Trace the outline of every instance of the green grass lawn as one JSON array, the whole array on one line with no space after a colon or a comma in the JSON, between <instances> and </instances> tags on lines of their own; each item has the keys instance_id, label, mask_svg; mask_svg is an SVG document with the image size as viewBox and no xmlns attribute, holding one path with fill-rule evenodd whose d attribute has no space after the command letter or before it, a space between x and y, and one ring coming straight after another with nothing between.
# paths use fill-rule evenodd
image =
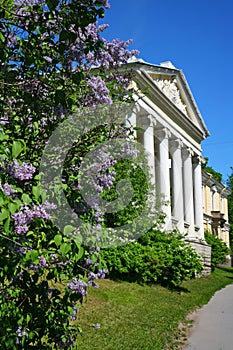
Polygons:
<instances>
[{"instance_id":1,"label":"green grass lawn","mask_svg":"<svg viewBox=\"0 0 233 350\"><path fill-rule=\"evenodd\" d=\"M155 285L151 286L139 285L135 283L119 282L112 281L107 279L99 281L99 289L91 289L89 295L87 303L84 303L80 311L79 322L83 330L82 335L78 336L78 344L77 349L84 350L141 350L160 350L177 349L182 332L178 330L178 326L181 321L185 321L186 316L197 307L206 304L214 293L228 284L233 283L233 269L227 268L217 269L211 275L207 277L189 281L182 284L183 289L179 291L169 291L168 289ZM99 324L101 328L95 328L94 324Z\"/></svg>"}]
</instances>

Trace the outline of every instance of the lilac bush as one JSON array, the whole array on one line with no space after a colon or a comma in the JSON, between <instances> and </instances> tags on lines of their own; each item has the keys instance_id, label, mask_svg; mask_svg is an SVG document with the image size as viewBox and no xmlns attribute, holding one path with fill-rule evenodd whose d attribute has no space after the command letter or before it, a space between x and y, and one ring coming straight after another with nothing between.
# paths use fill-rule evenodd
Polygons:
<instances>
[{"instance_id":1,"label":"lilac bush","mask_svg":"<svg viewBox=\"0 0 233 350\"><path fill-rule=\"evenodd\" d=\"M99 259L98 239L87 247L84 247L78 233L71 236L67 234L70 228L65 226L62 233L52 222L54 204L44 202L38 175L40 163L44 148L55 128L68 117L84 107L93 107L101 103L111 104L117 100L126 100L126 90L131 77L128 73L118 69L138 52L126 50L131 41L123 42L116 40L109 42L101 37L106 25L98 26L97 22L98 18L103 18L105 9L109 8L109 1L81 0L7 0L0 3L0 80L1 84L0 99L0 268L0 349L48 349L73 348L79 329L74 322L77 318L79 307L86 296L88 286L97 287L96 280L105 277L106 272ZM116 177L113 167L116 163L116 158L104 153L100 157L105 157L103 164L99 165L100 159L92 166L96 176L90 180L98 194L110 189ZM64 188L72 198L73 194L79 191L78 171L75 174L75 165L69 157L64 172ZM98 202L93 205L94 210L87 215L86 219L94 223L97 232L104 224L104 215ZM93 134L89 134L80 141L77 158L81 158L95 143ZM78 208L77 212L85 214L88 210L83 202L75 199L73 206ZM108 131L108 136L105 140L115 136L117 132L124 134L122 126ZM95 129L101 141L103 131ZM59 162L59 149L56 156Z\"/></svg>"}]
</instances>

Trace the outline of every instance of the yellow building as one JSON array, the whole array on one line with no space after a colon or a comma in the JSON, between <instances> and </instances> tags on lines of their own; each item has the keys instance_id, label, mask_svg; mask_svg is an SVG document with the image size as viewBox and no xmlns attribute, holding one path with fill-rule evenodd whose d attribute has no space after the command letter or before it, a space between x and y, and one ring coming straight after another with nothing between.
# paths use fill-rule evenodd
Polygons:
<instances>
[{"instance_id":1,"label":"yellow building","mask_svg":"<svg viewBox=\"0 0 233 350\"><path fill-rule=\"evenodd\" d=\"M230 226L228 220L228 202L227 198L231 191L224 185L215 179L213 175L203 170L202 173L203 195L203 202L204 224L204 230L208 231L222 239L226 243L229 248L230 246L229 234Z\"/></svg>"}]
</instances>

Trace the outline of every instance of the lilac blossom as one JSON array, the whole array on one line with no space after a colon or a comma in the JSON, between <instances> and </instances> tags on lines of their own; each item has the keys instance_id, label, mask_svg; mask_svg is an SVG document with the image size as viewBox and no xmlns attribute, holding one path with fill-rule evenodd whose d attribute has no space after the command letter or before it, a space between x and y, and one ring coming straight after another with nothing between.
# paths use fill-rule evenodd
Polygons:
<instances>
[{"instance_id":1,"label":"lilac blossom","mask_svg":"<svg viewBox=\"0 0 233 350\"><path fill-rule=\"evenodd\" d=\"M85 100L84 98L84 105L89 106L89 107L94 105L93 104L109 104L113 103L109 95L109 91L105 83L100 76L93 76L87 81L87 86L90 90L90 95L89 93Z\"/></svg>"},{"instance_id":2,"label":"lilac blossom","mask_svg":"<svg viewBox=\"0 0 233 350\"><path fill-rule=\"evenodd\" d=\"M89 258L87 258L85 264L87 266L89 266L93 264L93 261Z\"/></svg>"},{"instance_id":3,"label":"lilac blossom","mask_svg":"<svg viewBox=\"0 0 233 350\"><path fill-rule=\"evenodd\" d=\"M14 2L15 6L22 6L22 5L26 6L30 6L32 5L41 3L41 0L15 0Z\"/></svg>"},{"instance_id":4,"label":"lilac blossom","mask_svg":"<svg viewBox=\"0 0 233 350\"><path fill-rule=\"evenodd\" d=\"M88 277L88 285L94 287L94 288L98 288L98 285L94 282L97 278L98 279L97 273L96 275L94 272L89 272Z\"/></svg>"},{"instance_id":5,"label":"lilac blossom","mask_svg":"<svg viewBox=\"0 0 233 350\"><path fill-rule=\"evenodd\" d=\"M44 268L44 267L48 266L46 259L43 257L39 257L39 264L30 264L29 267L30 270L36 271L40 268Z\"/></svg>"},{"instance_id":6,"label":"lilac blossom","mask_svg":"<svg viewBox=\"0 0 233 350\"><path fill-rule=\"evenodd\" d=\"M59 259L57 255L55 254L51 254L50 256L51 260L50 263L50 267L61 266L66 266L70 264L71 262L71 260L69 259L65 261Z\"/></svg>"},{"instance_id":7,"label":"lilac blossom","mask_svg":"<svg viewBox=\"0 0 233 350\"><path fill-rule=\"evenodd\" d=\"M93 323L93 328L98 329L100 328L100 324L98 323L94 324Z\"/></svg>"},{"instance_id":8,"label":"lilac blossom","mask_svg":"<svg viewBox=\"0 0 233 350\"><path fill-rule=\"evenodd\" d=\"M107 272L108 274L108 270L106 269L99 269L97 273L92 272L90 271L88 275L88 285L94 287L94 288L98 288L98 286L94 281L98 279L104 279L106 275Z\"/></svg>"},{"instance_id":9,"label":"lilac blossom","mask_svg":"<svg viewBox=\"0 0 233 350\"><path fill-rule=\"evenodd\" d=\"M1 117L0 120L0 125L4 126L8 124L9 122L8 116L3 116L5 117Z\"/></svg>"},{"instance_id":10,"label":"lilac blossom","mask_svg":"<svg viewBox=\"0 0 233 350\"><path fill-rule=\"evenodd\" d=\"M47 202L43 203L45 204L38 205L34 205L31 209L26 205L21 207L21 209L16 213L12 215L14 220L15 232L17 234L22 235L26 233L29 229L28 225L33 222L36 218L50 219L51 215L47 213L46 209L47 210L56 208L56 206Z\"/></svg>"},{"instance_id":11,"label":"lilac blossom","mask_svg":"<svg viewBox=\"0 0 233 350\"><path fill-rule=\"evenodd\" d=\"M77 315L79 310L79 306L78 309L76 305L73 306L73 311L71 317L71 318L74 322L77 318Z\"/></svg>"},{"instance_id":12,"label":"lilac blossom","mask_svg":"<svg viewBox=\"0 0 233 350\"><path fill-rule=\"evenodd\" d=\"M39 266L35 264L30 263L32 264L29 265L29 269L33 271L37 271L39 268Z\"/></svg>"},{"instance_id":13,"label":"lilac blossom","mask_svg":"<svg viewBox=\"0 0 233 350\"><path fill-rule=\"evenodd\" d=\"M28 334L25 329L24 330L22 326L19 326L17 330L16 329L16 333L18 337L16 340L16 344L21 344L22 340L22 337L24 337L28 338Z\"/></svg>"},{"instance_id":14,"label":"lilac blossom","mask_svg":"<svg viewBox=\"0 0 233 350\"><path fill-rule=\"evenodd\" d=\"M27 249L23 247L18 245L17 243L13 248L16 253L19 254L25 255L27 251Z\"/></svg>"},{"instance_id":15,"label":"lilac blossom","mask_svg":"<svg viewBox=\"0 0 233 350\"><path fill-rule=\"evenodd\" d=\"M17 190L14 190L10 184L6 183L2 186L4 187L2 188L5 195L7 196L11 196L13 194L17 193Z\"/></svg>"},{"instance_id":16,"label":"lilac blossom","mask_svg":"<svg viewBox=\"0 0 233 350\"><path fill-rule=\"evenodd\" d=\"M67 284L67 287L72 291L78 292L79 293L83 296L85 296L87 293L87 286L88 286L85 282L81 280L77 280L76 276L75 278L73 278L72 282Z\"/></svg>"},{"instance_id":17,"label":"lilac blossom","mask_svg":"<svg viewBox=\"0 0 233 350\"><path fill-rule=\"evenodd\" d=\"M8 173L16 179L18 179L22 181L32 179L33 177L34 172L35 174L36 168L31 164L27 164L29 163L23 162L20 166L18 162L19 161L14 160L13 164L9 165L8 166Z\"/></svg>"},{"instance_id":18,"label":"lilac blossom","mask_svg":"<svg viewBox=\"0 0 233 350\"><path fill-rule=\"evenodd\" d=\"M97 277L100 279L104 279L105 278L107 273L108 273L108 270L106 269L99 269L97 273Z\"/></svg>"},{"instance_id":19,"label":"lilac blossom","mask_svg":"<svg viewBox=\"0 0 233 350\"><path fill-rule=\"evenodd\" d=\"M43 257L38 258L40 259L39 265L37 266L42 267L46 267L47 266L47 262L45 258Z\"/></svg>"}]
</instances>

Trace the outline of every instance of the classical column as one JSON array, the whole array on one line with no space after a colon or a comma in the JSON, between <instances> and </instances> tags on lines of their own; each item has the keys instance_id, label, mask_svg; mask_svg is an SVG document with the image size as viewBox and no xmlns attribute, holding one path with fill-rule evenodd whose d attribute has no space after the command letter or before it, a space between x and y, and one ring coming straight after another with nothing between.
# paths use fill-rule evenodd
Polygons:
<instances>
[{"instance_id":1,"label":"classical column","mask_svg":"<svg viewBox=\"0 0 233 350\"><path fill-rule=\"evenodd\" d=\"M170 150L172 157L172 215L177 223L176 225L180 232L184 232L184 215L183 192L183 179L182 162L182 158L181 149L183 145L182 141L179 139L175 139L177 140L172 140L170 143Z\"/></svg>"},{"instance_id":2,"label":"classical column","mask_svg":"<svg viewBox=\"0 0 233 350\"><path fill-rule=\"evenodd\" d=\"M196 156L194 160L193 166L194 182L194 205L195 221L195 225L199 230L198 229L198 234L199 238L204 239L204 235L203 216L203 208L202 187L202 173L201 162L201 158L200 156Z\"/></svg>"},{"instance_id":3,"label":"classical column","mask_svg":"<svg viewBox=\"0 0 233 350\"><path fill-rule=\"evenodd\" d=\"M171 135L170 131L166 128L163 128L156 131L156 135L158 139L158 153L159 173L159 177L158 181L159 191L162 197L161 200L165 202L162 206L162 211L166 214L165 225L165 229L171 229L171 216L170 193L170 173L169 146L169 138Z\"/></svg>"},{"instance_id":4,"label":"classical column","mask_svg":"<svg viewBox=\"0 0 233 350\"><path fill-rule=\"evenodd\" d=\"M185 222L188 226L188 231L189 237L195 237L194 218L194 212L193 191L193 174L192 159L193 151L189 148L185 149L184 148L182 154L183 156L183 175L184 197L184 214Z\"/></svg>"},{"instance_id":5,"label":"classical column","mask_svg":"<svg viewBox=\"0 0 233 350\"><path fill-rule=\"evenodd\" d=\"M155 161L154 142L154 127L156 123L156 120L150 115L149 115L142 118L143 139L143 145L148 157L149 170L150 172L151 177L151 181L155 186Z\"/></svg>"}]
</instances>

